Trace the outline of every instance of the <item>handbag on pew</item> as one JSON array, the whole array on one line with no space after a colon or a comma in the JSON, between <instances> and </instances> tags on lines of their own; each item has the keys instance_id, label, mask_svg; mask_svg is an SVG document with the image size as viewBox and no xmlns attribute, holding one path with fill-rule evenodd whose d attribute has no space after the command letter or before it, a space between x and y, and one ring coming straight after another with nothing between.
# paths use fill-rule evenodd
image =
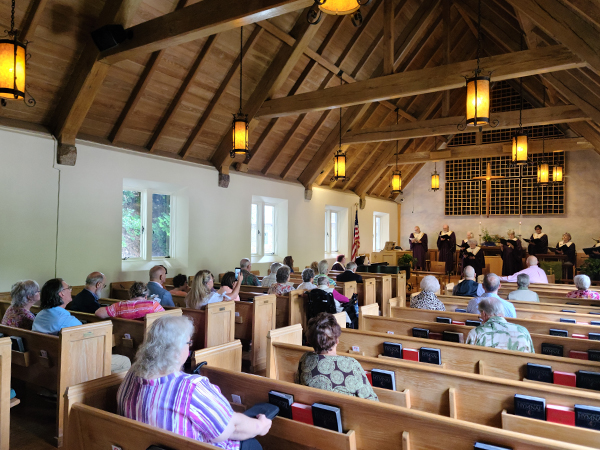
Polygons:
<instances>
[{"instance_id":1,"label":"handbag on pew","mask_svg":"<svg viewBox=\"0 0 600 450\"><path fill-rule=\"evenodd\" d=\"M260 414L265 415L267 419L273 420L279 413L279 407L273 404L269 403L258 403L242 413L247 416L252 418L256 418Z\"/></svg>"}]
</instances>

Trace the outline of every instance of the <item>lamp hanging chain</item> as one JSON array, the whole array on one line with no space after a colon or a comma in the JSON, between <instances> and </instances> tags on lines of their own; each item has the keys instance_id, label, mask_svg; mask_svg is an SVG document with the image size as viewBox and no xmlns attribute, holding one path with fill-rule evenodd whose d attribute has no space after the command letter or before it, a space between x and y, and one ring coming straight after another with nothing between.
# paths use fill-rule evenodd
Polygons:
<instances>
[{"instance_id":1,"label":"lamp hanging chain","mask_svg":"<svg viewBox=\"0 0 600 450\"><path fill-rule=\"evenodd\" d=\"M545 161L545 132L543 124L542 126L542 147L543 145L542 163L546 162ZM543 94L543 106L545 109L546 92L546 88L544 84L542 82Z\"/></svg>"},{"instance_id":2,"label":"lamp hanging chain","mask_svg":"<svg viewBox=\"0 0 600 450\"><path fill-rule=\"evenodd\" d=\"M398 159L399 147L398 140L396 140L396 170L398 170ZM398 125L399 119L399 107L397 107L396 110L396 116L397 114L396 121L396 125Z\"/></svg>"},{"instance_id":3,"label":"lamp hanging chain","mask_svg":"<svg viewBox=\"0 0 600 450\"><path fill-rule=\"evenodd\" d=\"M339 114L339 150L341 153L342 147L342 108L340 105ZM340 86L344 85L343 84L343 79L341 75L340 76Z\"/></svg>"},{"instance_id":4,"label":"lamp hanging chain","mask_svg":"<svg viewBox=\"0 0 600 450\"><path fill-rule=\"evenodd\" d=\"M522 133L522 120L523 100L523 81L521 76L520 81L520 111L519 124L520 130ZM524 45L523 32L521 32L520 49L522 52Z\"/></svg>"},{"instance_id":5,"label":"lamp hanging chain","mask_svg":"<svg viewBox=\"0 0 600 450\"><path fill-rule=\"evenodd\" d=\"M240 107L239 111L241 115L242 113L242 83L243 61L243 27L244 26L240 27L240 100L239 98L240 103Z\"/></svg>"},{"instance_id":6,"label":"lamp hanging chain","mask_svg":"<svg viewBox=\"0 0 600 450\"><path fill-rule=\"evenodd\" d=\"M14 29L14 25L15 7L15 0L12 0L11 13L11 28L9 34L9 35L13 36L17 34L15 32Z\"/></svg>"}]
</instances>

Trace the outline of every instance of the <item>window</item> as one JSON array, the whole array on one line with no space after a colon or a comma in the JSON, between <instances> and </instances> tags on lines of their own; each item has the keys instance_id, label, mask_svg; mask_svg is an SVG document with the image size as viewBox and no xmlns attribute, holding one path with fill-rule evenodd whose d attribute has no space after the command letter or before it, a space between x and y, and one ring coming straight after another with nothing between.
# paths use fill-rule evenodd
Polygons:
<instances>
[{"instance_id":1,"label":"window","mask_svg":"<svg viewBox=\"0 0 600 450\"><path fill-rule=\"evenodd\" d=\"M377 252L381 251L384 247L386 242L389 241L389 214L385 213L378 212L374 212L373 219L373 251Z\"/></svg>"},{"instance_id":2,"label":"window","mask_svg":"<svg viewBox=\"0 0 600 450\"><path fill-rule=\"evenodd\" d=\"M381 243L381 217L379 216L374 216L374 241L373 245L374 251L381 251L382 246Z\"/></svg>"},{"instance_id":3,"label":"window","mask_svg":"<svg viewBox=\"0 0 600 450\"><path fill-rule=\"evenodd\" d=\"M336 253L339 251L339 212L327 209L325 212L325 254Z\"/></svg>"},{"instance_id":4,"label":"window","mask_svg":"<svg viewBox=\"0 0 600 450\"><path fill-rule=\"evenodd\" d=\"M276 243L276 206L271 204L263 203L253 203L251 211L251 251L252 255L275 255L277 246Z\"/></svg>"},{"instance_id":5,"label":"window","mask_svg":"<svg viewBox=\"0 0 600 450\"><path fill-rule=\"evenodd\" d=\"M122 218L122 259L141 258L142 241L141 237L144 230L141 220L141 201L142 193L138 191L124 190L123 192L122 209L123 213Z\"/></svg>"},{"instance_id":6,"label":"window","mask_svg":"<svg viewBox=\"0 0 600 450\"><path fill-rule=\"evenodd\" d=\"M258 204L252 204L251 207L251 254L255 256L258 252L258 245L259 240L258 235Z\"/></svg>"},{"instance_id":7,"label":"window","mask_svg":"<svg viewBox=\"0 0 600 450\"><path fill-rule=\"evenodd\" d=\"M171 206L170 195L158 194L152 194L152 257L170 257L170 252L171 218Z\"/></svg>"}]
</instances>

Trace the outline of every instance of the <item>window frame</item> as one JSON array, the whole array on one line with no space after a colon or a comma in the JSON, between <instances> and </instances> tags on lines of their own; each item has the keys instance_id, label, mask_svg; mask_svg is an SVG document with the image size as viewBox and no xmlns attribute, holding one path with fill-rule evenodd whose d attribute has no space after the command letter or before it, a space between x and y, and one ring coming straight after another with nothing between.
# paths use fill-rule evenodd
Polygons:
<instances>
[{"instance_id":1,"label":"window frame","mask_svg":"<svg viewBox=\"0 0 600 450\"><path fill-rule=\"evenodd\" d=\"M378 215L374 214L373 219L373 251L378 252L382 250L381 239L381 221L382 217Z\"/></svg>"},{"instance_id":2,"label":"window frame","mask_svg":"<svg viewBox=\"0 0 600 450\"><path fill-rule=\"evenodd\" d=\"M340 239L341 229L340 211L336 209L330 208L325 208L325 239L324 250L326 255L337 255L340 250ZM332 232L332 216L334 213L336 216L336 231L336 247L335 250L331 238Z\"/></svg>"},{"instance_id":3,"label":"window frame","mask_svg":"<svg viewBox=\"0 0 600 450\"><path fill-rule=\"evenodd\" d=\"M278 247L277 239L278 235L277 227L278 228L277 218L278 220L277 204L265 201L252 201L251 208L256 204L257 210L257 253L251 253L251 256L257 258L266 256L271 257L277 255ZM273 207L273 252L265 252L265 207ZM251 224L251 231L252 229L252 222Z\"/></svg>"}]
</instances>

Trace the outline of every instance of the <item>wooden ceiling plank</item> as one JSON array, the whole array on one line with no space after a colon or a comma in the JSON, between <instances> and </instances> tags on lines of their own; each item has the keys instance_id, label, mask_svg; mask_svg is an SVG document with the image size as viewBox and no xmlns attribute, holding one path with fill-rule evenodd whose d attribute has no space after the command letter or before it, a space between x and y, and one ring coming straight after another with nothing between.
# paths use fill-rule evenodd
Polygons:
<instances>
[{"instance_id":1,"label":"wooden ceiling plank","mask_svg":"<svg viewBox=\"0 0 600 450\"><path fill-rule=\"evenodd\" d=\"M198 54L174 97L154 132L147 145L148 150L152 153L157 149L157 145L165 130L167 125L181 105L185 96L189 90L193 82L199 74L202 62L213 47L216 39L216 34L208 37Z\"/></svg>"},{"instance_id":2,"label":"wooden ceiling plank","mask_svg":"<svg viewBox=\"0 0 600 450\"><path fill-rule=\"evenodd\" d=\"M133 37L129 40L112 49L102 52L99 59L108 64L113 64L122 60L131 59L140 54L148 54L163 49L179 45L205 37L227 31L309 7L313 4L313 0L259 0L251 1L229 0L204 0L173 12L139 24L129 29Z\"/></svg>"},{"instance_id":3,"label":"wooden ceiling plank","mask_svg":"<svg viewBox=\"0 0 600 450\"><path fill-rule=\"evenodd\" d=\"M383 11L383 62L384 68L383 73L387 75L393 73L394 67L394 24L395 20L394 13L394 5L393 0L384 0L383 3L384 6Z\"/></svg>"},{"instance_id":4,"label":"wooden ceiling plank","mask_svg":"<svg viewBox=\"0 0 600 450\"><path fill-rule=\"evenodd\" d=\"M567 0L571 7L575 8L580 15L593 22L596 26L600 27L600 5L597 0Z\"/></svg>"},{"instance_id":5,"label":"wooden ceiling plank","mask_svg":"<svg viewBox=\"0 0 600 450\"><path fill-rule=\"evenodd\" d=\"M462 6L461 4L454 2L454 5L461 16L476 39L477 39L478 34L477 29L467 12Z\"/></svg>"},{"instance_id":6,"label":"wooden ceiling plank","mask_svg":"<svg viewBox=\"0 0 600 450\"><path fill-rule=\"evenodd\" d=\"M24 42L31 41L35 35L35 31L38 25L47 4L49 0L31 0L19 31L18 39Z\"/></svg>"},{"instance_id":7,"label":"wooden ceiling plank","mask_svg":"<svg viewBox=\"0 0 600 450\"><path fill-rule=\"evenodd\" d=\"M261 172L266 176L283 152L280 149L286 148L283 146L276 148L272 155L270 159ZM284 137L283 142L289 142L289 141L303 121L304 117L298 117L292 126L288 131Z\"/></svg>"}]
</instances>

